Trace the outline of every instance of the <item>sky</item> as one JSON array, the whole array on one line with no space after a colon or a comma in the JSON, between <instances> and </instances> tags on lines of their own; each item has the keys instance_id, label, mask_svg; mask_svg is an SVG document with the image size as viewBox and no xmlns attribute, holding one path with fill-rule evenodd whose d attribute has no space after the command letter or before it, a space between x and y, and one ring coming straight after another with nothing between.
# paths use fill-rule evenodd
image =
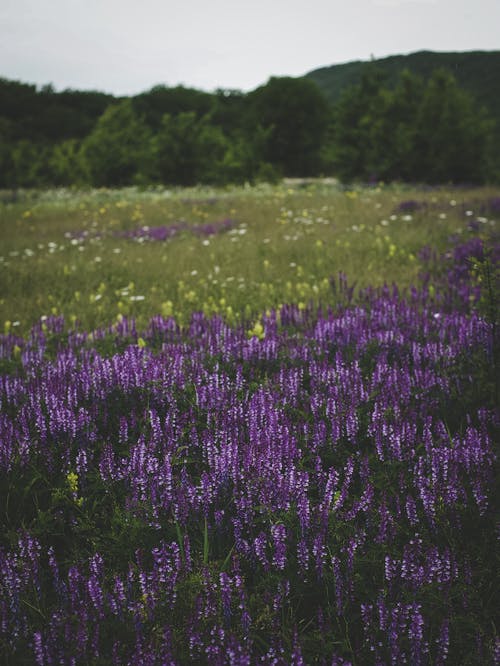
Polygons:
<instances>
[{"instance_id":1,"label":"sky","mask_svg":"<svg viewBox=\"0 0 500 666\"><path fill-rule=\"evenodd\" d=\"M51 84L59 91L64 89L99 90L119 95L132 95L149 89L155 85L183 85L210 91L220 88L248 91L266 83L270 76L299 76L318 68L334 64L426 50L442 51L500 50L500 0L77 0L76 0L0 0L0 77L41 85Z\"/></svg>"}]
</instances>

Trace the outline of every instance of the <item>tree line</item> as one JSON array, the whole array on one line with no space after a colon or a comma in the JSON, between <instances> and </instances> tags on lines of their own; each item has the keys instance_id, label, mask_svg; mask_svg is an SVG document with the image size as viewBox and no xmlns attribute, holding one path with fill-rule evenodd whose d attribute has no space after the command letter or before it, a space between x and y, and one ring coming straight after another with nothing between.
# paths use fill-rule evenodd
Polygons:
<instances>
[{"instance_id":1,"label":"tree line","mask_svg":"<svg viewBox=\"0 0 500 666\"><path fill-rule=\"evenodd\" d=\"M57 93L49 86L42 88L0 79L0 188L88 185L102 187L155 184L190 185L199 183L226 184L278 179L283 176L298 177L333 175L344 181L362 180L406 181L428 183L479 183L500 181L500 160L494 148L494 122L457 83L448 70L437 70L426 80L405 70L395 87L389 87L383 73L374 65L367 65L360 83L347 88L335 104L330 104L316 83L306 78L272 77L266 84L249 93L226 89L211 93L179 86L172 88L158 86L132 98L116 98L102 93L71 91Z\"/></svg>"}]
</instances>

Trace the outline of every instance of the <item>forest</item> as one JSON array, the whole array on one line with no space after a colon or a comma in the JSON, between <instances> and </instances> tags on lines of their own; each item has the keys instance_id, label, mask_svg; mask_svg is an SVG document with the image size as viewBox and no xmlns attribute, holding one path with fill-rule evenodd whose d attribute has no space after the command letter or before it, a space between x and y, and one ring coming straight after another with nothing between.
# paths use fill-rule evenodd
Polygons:
<instances>
[{"instance_id":1,"label":"forest","mask_svg":"<svg viewBox=\"0 0 500 666\"><path fill-rule=\"evenodd\" d=\"M57 92L49 85L38 89L35 85L0 79L0 188L8 189L64 186L182 185L274 182L283 177L334 176L345 182L405 182L435 184L494 184L500 180L498 129L490 112L444 68L438 68L425 77L403 69L394 85L384 70L374 63L365 65L357 82L345 87L334 102L312 78L271 77L267 83L250 92L220 89L212 93L182 86L170 87L160 85L135 96L119 98L100 92L69 90Z\"/></svg>"}]
</instances>

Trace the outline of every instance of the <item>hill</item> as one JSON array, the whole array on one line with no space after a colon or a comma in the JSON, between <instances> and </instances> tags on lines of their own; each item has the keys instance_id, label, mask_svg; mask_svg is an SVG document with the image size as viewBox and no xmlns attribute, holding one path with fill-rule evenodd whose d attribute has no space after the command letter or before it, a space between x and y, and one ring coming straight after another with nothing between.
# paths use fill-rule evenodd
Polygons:
<instances>
[{"instance_id":1,"label":"hill","mask_svg":"<svg viewBox=\"0 0 500 666\"><path fill-rule=\"evenodd\" d=\"M370 62L386 73L388 86L395 85L401 72L406 69L427 79L436 68L447 68L454 76L461 87L473 95L479 104L487 109L493 118L500 118L500 51L446 52L419 51L408 55L396 55L370 61L356 61L324 67L309 72L304 76L316 82L331 103L336 103L345 88L359 82L364 69Z\"/></svg>"}]
</instances>

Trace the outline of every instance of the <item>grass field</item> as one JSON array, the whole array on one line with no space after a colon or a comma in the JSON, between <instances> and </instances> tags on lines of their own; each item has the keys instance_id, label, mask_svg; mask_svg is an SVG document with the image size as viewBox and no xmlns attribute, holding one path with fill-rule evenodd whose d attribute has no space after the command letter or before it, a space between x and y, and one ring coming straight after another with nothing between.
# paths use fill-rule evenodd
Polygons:
<instances>
[{"instance_id":1,"label":"grass field","mask_svg":"<svg viewBox=\"0 0 500 666\"><path fill-rule=\"evenodd\" d=\"M289 302L331 302L330 278L342 270L351 282L363 286L394 282L403 287L414 281L420 269L416 256L424 244L443 249L450 234L466 232L468 216L480 216L487 201L496 194L493 190L434 190L427 192L387 187L343 191L331 183L217 191L204 189L148 192L127 191L55 192L0 208L1 285L0 319L19 323L19 330L26 332L39 317L62 313L70 321L78 320L84 330L108 324L121 314L134 316L142 326L154 314L172 315L185 324L192 311L218 312L231 321L256 315L270 307ZM164 242L126 238L123 234L144 228L173 227L181 221L186 225ZM232 226L213 235L204 226L230 219ZM491 221L482 225L484 231L494 228ZM420 209L410 204L415 201L424 204Z\"/></svg>"},{"instance_id":2,"label":"grass field","mask_svg":"<svg viewBox=\"0 0 500 666\"><path fill-rule=\"evenodd\" d=\"M227 189L20 192L2 195L0 203L0 503L0 662L7 664L319 664L338 665L500 664L498 611L499 525L498 443L500 430L498 297L500 193L492 189L420 189L397 186L343 189L333 182L288 182L282 185Z\"/></svg>"}]
</instances>

